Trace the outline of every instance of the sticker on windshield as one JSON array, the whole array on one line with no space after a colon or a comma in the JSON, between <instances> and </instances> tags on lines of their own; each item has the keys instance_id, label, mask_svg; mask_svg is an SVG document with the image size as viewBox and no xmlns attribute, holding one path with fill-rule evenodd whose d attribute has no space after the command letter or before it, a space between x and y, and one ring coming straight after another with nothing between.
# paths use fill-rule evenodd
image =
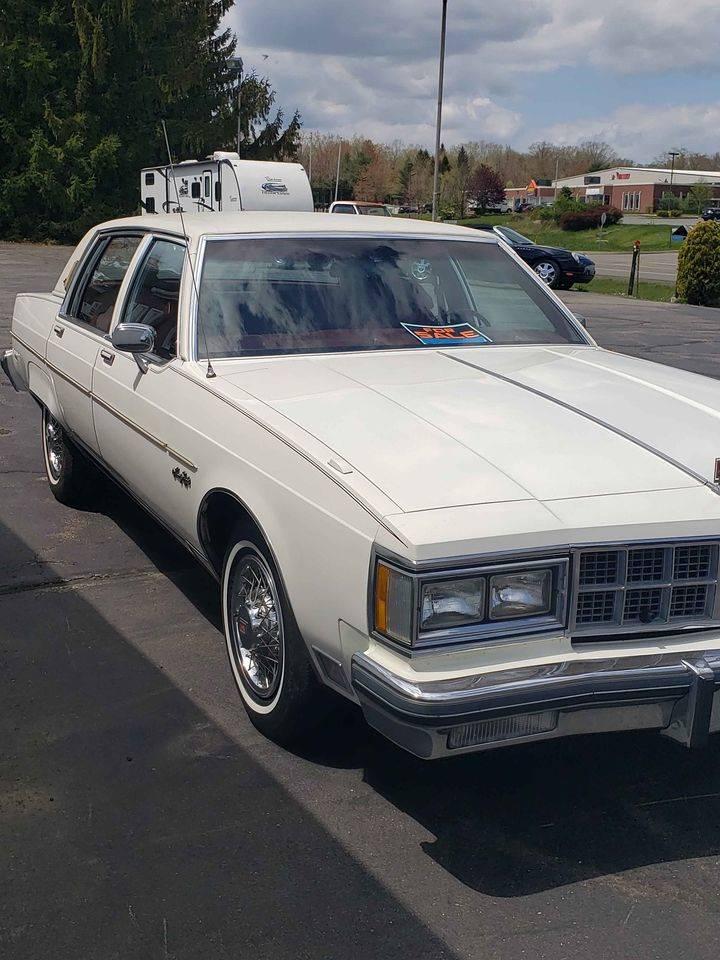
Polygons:
<instances>
[{"instance_id":1,"label":"sticker on windshield","mask_svg":"<svg viewBox=\"0 0 720 960\"><path fill-rule=\"evenodd\" d=\"M469 345L476 344L487 344L492 342L490 338L467 323L444 326L438 326L401 323L402 327L410 333L424 345L429 346L444 346L450 343L460 343Z\"/></svg>"}]
</instances>

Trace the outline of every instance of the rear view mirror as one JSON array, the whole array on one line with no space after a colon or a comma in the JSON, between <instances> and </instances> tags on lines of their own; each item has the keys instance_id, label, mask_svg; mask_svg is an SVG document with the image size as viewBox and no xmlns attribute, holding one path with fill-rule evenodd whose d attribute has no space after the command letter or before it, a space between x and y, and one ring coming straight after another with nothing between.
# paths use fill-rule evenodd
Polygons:
<instances>
[{"instance_id":1,"label":"rear view mirror","mask_svg":"<svg viewBox=\"0 0 720 960\"><path fill-rule=\"evenodd\" d=\"M137 323L120 323L113 329L110 339L116 350L133 354L139 369L144 374L147 370L147 362L142 355L153 351L155 343L155 330L148 325Z\"/></svg>"}]
</instances>

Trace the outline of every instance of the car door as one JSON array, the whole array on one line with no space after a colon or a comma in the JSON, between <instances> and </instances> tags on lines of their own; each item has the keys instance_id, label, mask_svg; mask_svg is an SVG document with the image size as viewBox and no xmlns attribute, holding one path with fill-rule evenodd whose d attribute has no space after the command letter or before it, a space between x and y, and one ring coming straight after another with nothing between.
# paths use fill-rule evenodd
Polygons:
<instances>
[{"instance_id":1,"label":"car door","mask_svg":"<svg viewBox=\"0 0 720 960\"><path fill-rule=\"evenodd\" d=\"M97 355L93 382L94 419L101 455L106 464L160 518L181 534L193 533L195 522L191 486L196 466L184 452L187 441L183 420L174 412L182 408L184 394L193 388L177 371L177 331L179 300L185 255L185 243L166 237L150 237L140 251L133 275L127 281L124 302L119 307L115 322L145 323L155 329L156 343L145 373L141 372L133 356L117 351L107 342Z\"/></svg>"},{"instance_id":2,"label":"car door","mask_svg":"<svg viewBox=\"0 0 720 960\"><path fill-rule=\"evenodd\" d=\"M48 339L46 358L65 426L74 436L94 451L98 451L94 427L91 397L93 372L97 356L105 341L121 285L142 238L140 234L108 234L100 235L92 245L53 325Z\"/></svg>"}]
</instances>

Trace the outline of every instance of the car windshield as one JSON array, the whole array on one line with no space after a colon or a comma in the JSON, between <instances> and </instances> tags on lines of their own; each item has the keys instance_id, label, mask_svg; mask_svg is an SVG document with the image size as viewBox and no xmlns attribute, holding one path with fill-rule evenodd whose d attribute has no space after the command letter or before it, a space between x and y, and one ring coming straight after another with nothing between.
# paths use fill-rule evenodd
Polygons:
<instances>
[{"instance_id":1,"label":"car windshield","mask_svg":"<svg viewBox=\"0 0 720 960\"><path fill-rule=\"evenodd\" d=\"M532 245L533 241L511 228L503 226L501 226L496 229L508 242L514 245Z\"/></svg>"},{"instance_id":2,"label":"car windshield","mask_svg":"<svg viewBox=\"0 0 720 960\"><path fill-rule=\"evenodd\" d=\"M357 204L357 207L359 214L376 216L382 216L386 217L391 216L390 212L385 206L379 205Z\"/></svg>"},{"instance_id":3,"label":"car windshield","mask_svg":"<svg viewBox=\"0 0 720 960\"><path fill-rule=\"evenodd\" d=\"M306 237L270 239L207 238L199 289L198 326L198 355L216 358L478 345L583 343L584 339L541 285L493 242L395 238L316 238Z\"/></svg>"}]
</instances>

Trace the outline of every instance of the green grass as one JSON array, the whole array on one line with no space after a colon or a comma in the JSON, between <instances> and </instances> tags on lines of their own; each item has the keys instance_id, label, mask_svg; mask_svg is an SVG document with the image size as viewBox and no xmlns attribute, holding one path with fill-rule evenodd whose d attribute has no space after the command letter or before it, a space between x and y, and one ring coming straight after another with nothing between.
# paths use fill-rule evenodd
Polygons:
<instances>
[{"instance_id":1,"label":"green grass","mask_svg":"<svg viewBox=\"0 0 720 960\"><path fill-rule=\"evenodd\" d=\"M471 227L480 224L495 224L509 226L526 236L534 242L580 252L632 252L634 240L640 240L642 252L656 252L679 248L670 242L671 228L668 224L648 225L630 225L618 224L602 230L570 231L562 231L553 223L548 224L522 216L496 216L469 218L458 222L462 225Z\"/></svg>"},{"instance_id":2,"label":"green grass","mask_svg":"<svg viewBox=\"0 0 720 960\"><path fill-rule=\"evenodd\" d=\"M620 296L627 296L627 281L622 279L606 277L595 277L589 285L577 285L573 289L582 292ZM666 283L640 280L638 287L638 299L660 302L670 302L674 292L674 286Z\"/></svg>"}]
</instances>

